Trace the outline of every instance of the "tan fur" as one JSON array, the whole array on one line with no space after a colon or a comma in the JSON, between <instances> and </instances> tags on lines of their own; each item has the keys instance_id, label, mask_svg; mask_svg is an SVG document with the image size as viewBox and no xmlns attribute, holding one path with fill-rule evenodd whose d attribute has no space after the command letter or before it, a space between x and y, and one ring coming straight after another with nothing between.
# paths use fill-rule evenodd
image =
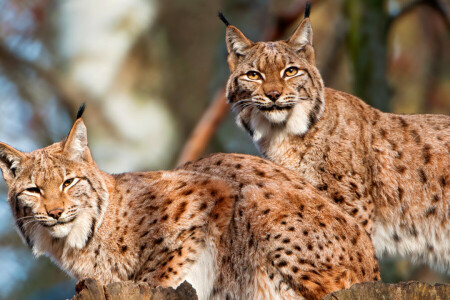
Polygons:
<instances>
[{"instance_id":1,"label":"tan fur","mask_svg":"<svg viewBox=\"0 0 450 300\"><path fill-rule=\"evenodd\" d=\"M360 223L370 234L379 255L385 252L407 256L432 264L444 269L450 270L450 198L449 194L450 166L450 117L442 115L399 115L380 112L352 95L326 88L315 65L312 44L312 32L309 19L305 19L289 41L265 42L253 43L247 40L239 56L231 46L239 43L239 31L233 26L227 27L227 41L231 74L228 81L227 96L237 113L237 122L252 135L254 142L265 157L296 172L330 197ZM292 78L282 76L284 70L293 65L302 71L302 75ZM246 75L250 70L262 74L263 80L249 81ZM281 94L278 100L272 101L267 93L267 86Z\"/></svg>"},{"instance_id":2,"label":"tan fur","mask_svg":"<svg viewBox=\"0 0 450 300\"><path fill-rule=\"evenodd\" d=\"M380 280L378 266L370 240L364 230L349 216L296 174L271 162L253 156L230 154L217 154L170 171L128 173L112 175L99 171L87 148L86 128L80 118L75 124L67 140L29 153L22 153L0 142L0 168L9 187L8 198L19 232L36 255L45 254L76 279L92 277L104 284L123 280L143 281L152 286L176 287L184 280L191 282L201 299L320 299L330 292L348 287L357 282ZM59 219L66 224L60 223L48 213L55 209L64 210Z\"/></svg>"}]
</instances>

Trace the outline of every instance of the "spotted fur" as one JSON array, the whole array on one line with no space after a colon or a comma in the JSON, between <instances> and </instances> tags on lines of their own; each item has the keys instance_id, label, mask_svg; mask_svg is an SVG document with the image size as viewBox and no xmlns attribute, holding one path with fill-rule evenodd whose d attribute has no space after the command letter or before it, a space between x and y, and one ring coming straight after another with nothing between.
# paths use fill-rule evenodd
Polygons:
<instances>
[{"instance_id":1,"label":"spotted fur","mask_svg":"<svg viewBox=\"0 0 450 300\"><path fill-rule=\"evenodd\" d=\"M36 255L46 254L64 270L77 279L93 277L103 284L128 280L147 283L151 286L175 287L185 280L193 284L200 299L320 299L330 292L350 287L353 283L380 280L378 265L371 242L364 229L349 216L292 171L257 157L233 154L217 154L185 165L173 171L143 172L110 175L99 170L92 158L87 145L87 133L82 119L77 119L67 140L29 153L24 153L0 143L0 168L9 187L8 200L20 234Z\"/></svg>"},{"instance_id":2,"label":"spotted fur","mask_svg":"<svg viewBox=\"0 0 450 300\"><path fill-rule=\"evenodd\" d=\"M410 257L414 260L424 261L445 270L450 270L450 152L450 117L442 115L402 115L383 113L351 95L325 87L315 64L310 21L307 17L288 41L264 42L251 42L235 27L227 25L226 40L229 53L228 60L231 72L227 86L227 97L237 114L237 123L249 132L262 155L271 160L295 171L343 208L361 224L371 236L378 255L386 253ZM298 75L293 77L283 76L291 66L298 69ZM248 71L261 74L261 80L249 80L254 74Z\"/></svg>"}]
</instances>

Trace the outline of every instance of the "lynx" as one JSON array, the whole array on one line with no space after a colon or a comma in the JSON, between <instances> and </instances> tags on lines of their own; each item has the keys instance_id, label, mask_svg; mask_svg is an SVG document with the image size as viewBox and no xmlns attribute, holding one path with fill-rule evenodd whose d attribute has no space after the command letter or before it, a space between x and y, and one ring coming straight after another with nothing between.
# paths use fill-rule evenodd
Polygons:
<instances>
[{"instance_id":1,"label":"lynx","mask_svg":"<svg viewBox=\"0 0 450 300\"><path fill-rule=\"evenodd\" d=\"M405 256L450 270L450 211L449 200L450 156L450 117L442 115L401 115L381 112L351 95L325 87L315 63L315 56L312 43L313 35L307 8L303 21L287 41L263 42L252 42L227 21L226 38L230 74L227 85L227 98L236 112L238 125L248 131L262 156L294 171L320 190L359 222L371 236L377 255L387 253Z\"/></svg>"},{"instance_id":2,"label":"lynx","mask_svg":"<svg viewBox=\"0 0 450 300\"><path fill-rule=\"evenodd\" d=\"M89 277L99 280L102 284L128 280L147 283L151 286L176 287L185 279L193 285L201 299L320 299L327 294L359 282L379 280L378 265L370 239L362 227L342 210L293 172L266 160L248 155L217 154L171 171L142 172L111 175L99 170L92 157L87 142L87 130L81 118L77 118L66 140L29 153L22 152L0 142L0 166L5 180L9 187L8 199L19 233L36 256L47 255L65 271L77 279Z\"/></svg>"}]
</instances>

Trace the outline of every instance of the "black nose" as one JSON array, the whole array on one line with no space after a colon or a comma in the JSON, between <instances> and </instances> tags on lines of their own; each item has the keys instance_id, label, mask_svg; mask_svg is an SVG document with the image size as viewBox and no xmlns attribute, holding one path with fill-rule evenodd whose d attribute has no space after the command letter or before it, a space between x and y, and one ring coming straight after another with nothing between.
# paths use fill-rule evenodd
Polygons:
<instances>
[{"instance_id":1,"label":"black nose","mask_svg":"<svg viewBox=\"0 0 450 300\"><path fill-rule=\"evenodd\" d=\"M59 208L55 208L57 209L53 209L49 211L48 210L48 215L57 220L60 218L63 212L63 209Z\"/></svg>"},{"instance_id":2,"label":"black nose","mask_svg":"<svg viewBox=\"0 0 450 300\"><path fill-rule=\"evenodd\" d=\"M268 92L267 91L266 95L271 101L275 101L280 97L281 93L279 91L275 90L272 90Z\"/></svg>"}]
</instances>

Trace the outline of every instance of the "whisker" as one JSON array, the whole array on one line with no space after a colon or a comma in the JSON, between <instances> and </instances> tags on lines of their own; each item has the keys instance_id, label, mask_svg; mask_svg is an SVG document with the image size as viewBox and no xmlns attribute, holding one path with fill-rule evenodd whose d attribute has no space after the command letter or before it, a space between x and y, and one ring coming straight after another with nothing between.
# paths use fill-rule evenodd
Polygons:
<instances>
[{"instance_id":1,"label":"whisker","mask_svg":"<svg viewBox=\"0 0 450 300\"><path fill-rule=\"evenodd\" d=\"M22 217L15 220L16 223L25 219L34 218L34 216L24 216L26 217Z\"/></svg>"}]
</instances>

